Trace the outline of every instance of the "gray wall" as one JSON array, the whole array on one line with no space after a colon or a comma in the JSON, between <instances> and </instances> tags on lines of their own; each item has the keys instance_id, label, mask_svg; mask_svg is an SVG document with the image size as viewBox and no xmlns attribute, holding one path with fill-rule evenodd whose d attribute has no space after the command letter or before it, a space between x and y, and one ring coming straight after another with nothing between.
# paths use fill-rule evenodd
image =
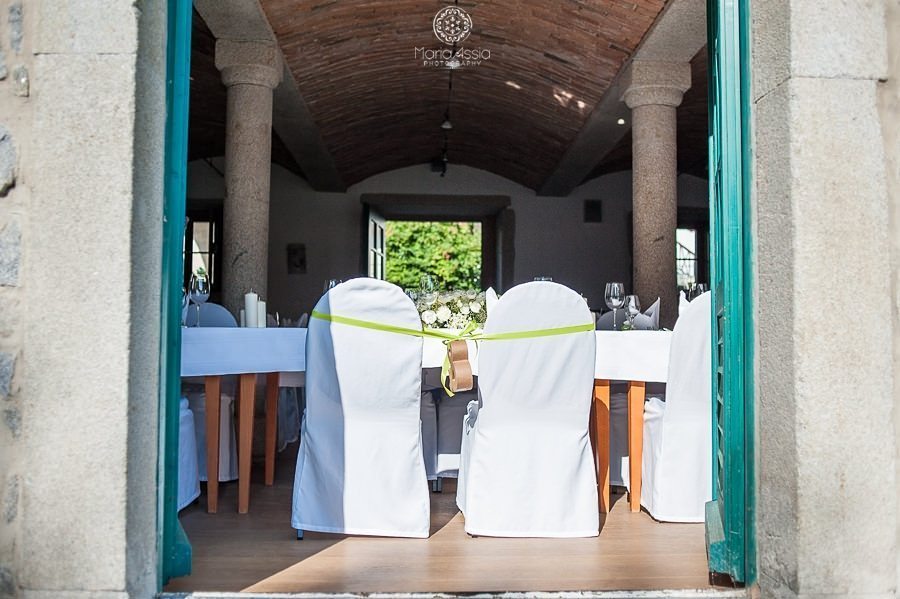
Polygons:
<instances>
[{"instance_id":1,"label":"gray wall","mask_svg":"<svg viewBox=\"0 0 900 599\"><path fill-rule=\"evenodd\" d=\"M17 537L16 587L28 597L150 597L156 590L157 425L159 341L159 296L165 102L165 2L101 3L72 0L25 2L27 30L34 35L32 81L33 138L20 162L22 181L30 194L29 214L36 215L23 233L26 260L21 273L30 308L23 311L22 442L21 528Z\"/></svg>"},{"instance_id":2,"label":"gray wall","mask_svg":"<svg viewBox=\"0 0 900 599\"><path fill-rule=\"evenodd\" d=\"M893 597L896 590L896 553L897 521L893 411L892 341L891 254L890 204L897 204L896 184L891 198L886 187L884 129L877 107L879 80L887 77L885 5L897 2L822 2L818 0L760 0L753 2L753 99L755 146L755 215L757 230L757 338L758 526L760 585L765 597ZM894 144L886 148L895 162L900 149Z\"/></svg>"},{"instance_id":3,"label":"gray wall","mask_svg":"<svg viewBox=\"0 0 900 599\"><path fill-rule=\"evenodd\" d=\"M270 214L269 299L272 308L292 317L312 308L328 278L341 278L358 274L359 264L361 206L359 196L368 193L475 195L504 195L510 197L516 218L515 282L528 281L539 275L549 276L578 290L587 296L592 306L603 305L603 286L610 280L630 281L630 249L627 242L627 214L631 208L631 171L615 173L590 181L565 198L536 196L534 192L496 175L468 167L452 165L444 179L431 172L426 164L379 174L354 186L345 194L319 193L310 189L306 182L280 167L273 165ZM189 166L189 198L221 198L224 193L222 177L206 163L198 160ZM683 174L679 179L679 204L686 206L707 206L707 188L705 180ZM288 243L306 243L308 274L287 274L285 251ZM583 202L585 198L603 199L603 223L587 224L583 223Z\"/></svg>"},{"instance_id":4,"label":"gray wall","mask_svg":"<svg viewBox=\"0 0 900 599\"><path fill-rule=\"evenodd\" d=\"M900 356L900 1L887 3L887 19L888 79L879 84L878 103L886 162L886 177L888 196L890 204L890 227L892 272L891 283L891 308L893 333L894 417L894 436L898 454L895 458L896 480L900 488L900 445L897 441L900 436ZM898 584L900 584L900 551L897 550ZM900 517L898 517L898 542L900 542ZM900 500L896 504L900 511Z\"/></svg>"}]
</instances>

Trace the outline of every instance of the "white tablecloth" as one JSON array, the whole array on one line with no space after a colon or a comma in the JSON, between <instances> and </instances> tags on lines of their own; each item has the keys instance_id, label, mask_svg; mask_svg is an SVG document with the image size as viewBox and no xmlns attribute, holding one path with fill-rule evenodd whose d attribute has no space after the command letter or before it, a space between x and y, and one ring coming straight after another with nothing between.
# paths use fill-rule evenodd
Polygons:
<instances>
[{"instance_id":1,"label":"white tablecloth","mask_svg":"<svg viewBox=\"0 0 900 599\"><path fill-rule=\"evenodd\" d=\"M282 372L281 386L300 386L305 368L306 328L199 328L182 328L182 348L181 373L183 377L213 375ZM666 382L672 333L668 331L596 331L597 341L595 378L600 379ZM444 360L445 346L440 339L425 338L423 345L423 368L439 368ZM470 360L474 373L478 373L477 344L468 341Z\"/></svg>"}]
</instances>

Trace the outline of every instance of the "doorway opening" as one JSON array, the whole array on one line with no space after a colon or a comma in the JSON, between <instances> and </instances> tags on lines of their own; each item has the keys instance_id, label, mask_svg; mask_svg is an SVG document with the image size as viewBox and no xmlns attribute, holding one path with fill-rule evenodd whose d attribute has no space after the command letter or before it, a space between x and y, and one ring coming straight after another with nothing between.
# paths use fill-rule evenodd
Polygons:
<instances>
[{"instance_id":1,"label":"doorway opening","mask_svg":"<svg viewBox=\"0 0 900 599\"><path fill-rule=\"evenodd\" d=\"M480 269L477 276L481 288L493 287L501 292L513 285L514 279L516 220L510 198L503 196L450 196L387 194L362 194L363 209L361 272L380 278L390 278L390 238L393 232L389 230L392 223L421 224L436 223L446 225L463 223L480 228ZM254 479L253 494L260 509L250 516L231 514L207 515L200 509L193 509L184 522L194 530L204 533L204 522L212 523L215 517L219 521L206 529L206 534L214 529L222 533L221 542L212 544L224 549L224 553L216 557L209 554L197 555L194 563L198 569L204 567L218 576L225 570L237 576L240 571L236 561L227 562L240 552L259 554L262 569L275 567L268 557L256 550L256 544L271 543L273 538L282 541L291 541L297 549L293 565L285 564L284 569L277 572L283 580L309 580L309 575L314 574L322 577L339 575L350 562L336 568L334 559L354 555L360 556L367 552L370 557L389 556L396 569L396 580L408 580L408 568L412 565L427 569L427 562L418 562L412 553L407 560L400 557L406 549L419 549L400 540L365 539L309 538L302 545L289 538L290 528L282 524L286 519L272 516L273 512L265 513L263 508L269 501L275 510L283 510L288 501L286 490L290 484L291 460L282 460L275 480L286 483L275 488L265 487ZM700 587L703 583L675 578L691 569L682 562L671 560L670 550L673 539L668 532L677 529L683 533L688 525L679 525L664 529L652 526L647 527L648 533L661 533L658 543L650 542L654 550L659 549L659 555L653 555L647 544L631 548L633 553L629 555L621 552L621 547L609 547L605 544L589 545L590 541L565 544L558 541L537 542L517 547L538 557L532 564L534 576L529 580L512 581L522 584L528 583L534 585L541 581L560 591L564 581L574 589L593 588L619 589L624 584L620 578L603 581L588 577L578 578L579 574L597 573L616 551L624 558L623 567L628 567L628 561L652 562L664 568L657 573L657 580L666 580L670 588ZM167 493L171 496L171 464L172 448L178 448L171 440L176 431L171 416L177 414L178 393L177 387L180 338L174 318L178 295L173 281L182 280L185 267L193 268L194 263L186 264L183 255L179 254L166 274L170 289L167 297L171 314L168 325L172 334L166 338L167 345L163 352L163 361L168 363L168 389L163 400L169 407L170 417L161 420L168 427L167 438L163 443L167 462L163 466L167 472ZM752 475L745 481L734 481L734 487L723 488L716 509L729 516L723 524L729 545L733 536L735 546L744 543L752 531L730 529L728 525L740 515L744 503L732 499L752 487ZM522 552L510 551L510 540L481 539L479 550L463 556L492 568L502 568L502 563L485 559L492 556L502 560L504 555L511 555L508 565L520 571L529 569L529 563ZM696 283L709 271L701 262L707 252L702 249L702 241L696 227L686 227L685 231L694 231L692 238L685 240L685 246L691 250L685 256L685 268L691 261L690 269ZM167 214L170 223L178 223L178 229L184 221L184 158L173 154L172 170L183 169L171 179L182 187L172 191L172 198L179 196L180 207L174 199ZM437 532L446 532L459 536L459 522L453 523L454 515L446 513L453 510L451 486L435 504L442 508L436 511L438 519L433 523ZM601 540L605 543L615 540L614 532L628 532L628 526L619 527L619 523L643 516L628 513L621 495L615 495L612 502L615 521L611 520L605 530L608 535ZM728 460L730 470L739 458L749 460L753 457L744 453L744 447L752 448L749 436L746 446L737 447L739 433L749 429L729 423L728 436L719 440L724 452L734 448L735 455ZM736 406L752 393L745 396L743 388L737 393L733 387L721 390L722 404ZM175 511L168 511L164 520L165 528L163 534L180 541L183 536L172 515ZM272 530L255 539L240 536L240 532L247 532L253 517ZM752 552L747 555L742 552L738 558L727 552L717 553L725 565L741 560L752 561ZM206 257L215 271L214 250L209 244L198 243L197 253ZM698 545L689 558L706 566L706 549ZM484 586L493 576L483 568L477 580L473 584L481 584L480 590L491 590ZM371 590L376 583L371 580L359 577L360 591ZM428 578L427 573L417 590L427 590L429 584L442 583L433 577ZM167 247L171 250L175 247L174 239L183 244L183 240L178 234L169 234L166 239ZM727 305L731 298L719 293L716 310L723 310L723 304ZM730 250L726 247L716 249L714 260L725 258ZM186 132L185 124L176 122L172 124L173 133ZM726 372L734 372L735 364L727 360L723 365ZM208 583L183 588L214 590ZM494 579L506 589L516 585L509 581ZM325 589L328 583L339 584L338 579L321 579ZM712 536L715 548L722 547L723 541ZM162 560L164 564L176 550L171 548ZM737 295L742 289L728 287L729 294ZM559 555L560 560L545 560L546 555ZM291 455L297 455L295 447L286 451ZM270 580L269 591L275 587L276 580ZM535 233L523 227L522 235ZM545 568L543 579L537 571L541 567ZM179 573L178 569L170 569L166 575ZM713 60L717 60L717 49L712 49ZM739 353L727 352L727 356L740 357ZM734 148L724 148L723 153L734 152ZM174 590L179 587L177 582L168 588ZM654 574L646 569L645 573L652 579ZM436 590L451 590L445 587L432 587ZM739 579L745 575L741 571L734 578ZM411 590L408 584L398 590ZM742 580L752 581L751 574ZM228 499L227 488L222 495ZM174 6L180 0L170 0ZM355 239L352 230L348 238ZM747 521L752 525L752 514ZM623 254L622 259L627 261L627 255ZM749 226L744 234L749 235ZM286 551L283 556L292 555ZM202 236L200 229L195 232ZM742 454L736 455L739 448Z\"/></svg>"},{"instance_id":2,"label":"doorway opening","mask_svg":"<svg viewBox=\"0 0 900 599\"><path fill-rule=\"evenodd\" d=\"M385 280L405 289L477 290L481 290L483 238L481 222L463 221L411 221L394 220L386 222L385 233Z\"/></svg>"}]
</instances>

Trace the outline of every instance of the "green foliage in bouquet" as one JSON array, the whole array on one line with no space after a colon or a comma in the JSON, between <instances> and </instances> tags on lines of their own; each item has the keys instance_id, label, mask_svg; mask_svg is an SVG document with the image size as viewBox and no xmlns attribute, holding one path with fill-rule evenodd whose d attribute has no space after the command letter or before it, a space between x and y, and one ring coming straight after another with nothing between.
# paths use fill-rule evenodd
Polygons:
<instances>
[{"instance_id":1,"label":"green foliage in bouquet","mask_svg":"<svg viewBox=\"0 0 900 599\"><path fill-rule=\"evenodd\" d=\"M388 221L386 231L386 279L404 289L418 288L422 274L430 275L438 289L449 290L480 289L482 261L481 250L481 223L461 222L422 222Z\"/></svg>"},{"instance_id":2,"label":"green foliage in bouquet","mask_svg":"<svg viewBox=\"0 0 900 599\"><path fill-rule=\"evenodd\" d=\"M485 294L474 290L458 291L445 292L421 292L415 293L414 300L424 326L434 328L463 329L471 323L482 325L486 319L486 307Z\"/></svg>"}]
</instances>

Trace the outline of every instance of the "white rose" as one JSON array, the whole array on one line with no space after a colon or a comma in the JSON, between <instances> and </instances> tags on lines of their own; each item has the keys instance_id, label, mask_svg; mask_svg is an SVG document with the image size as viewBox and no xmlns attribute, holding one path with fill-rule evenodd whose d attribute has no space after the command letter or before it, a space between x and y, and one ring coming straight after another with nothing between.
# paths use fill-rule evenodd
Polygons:
<instances>
[{"instance_id":1,"label":"white rose","mask_svg":"<svg viewBox=\"0 0 900 599\"><path fill-rule=\"evenodd\" d=\"M476 301L471 301L469 304L469 310L473 313L479 313L482 309L482 305L480 302Z\"/></svg>"},{"instance_id":2,"label":"white rose","mask_svg":"<svg viewBox=\"0 0 900 599\"><path fill-rule=\"evenodd\" d=\"M474 290L469 290L466 294L467 298L471 300L473 300L477 297L478 293Z\"/></svg>"},{"instance_id":3,"label":"white rose","mask_svg":"<svg viewBox=\"0 0 900 599\"><path fill-rule=\"evenodd\" d=\"M467 315L471 312L469 305L464 304L460 306L460 313L463 315Z\"/></svg>"},{"instance_id":4,"label":"white rose","mask_svg":"<svg viewBox=\"0 0 900 599\"><path fill-rule=\"evenodd\" d=\"M429 325L433 324L437 320L437 316L435 312L431 310L427 310L421 314L422 321Z\"/></svg>"},{"instance_id":5,"label":"white rose","mask_svg":"<svg viewBox=\"0 0 900 599\"><path fill-rule=\"evenodd\" d=\"M450 308L445 305L443 305L438 308L436 312L436 316L439 321L443 323L447 322L451 316L451 312Z\"/></svg>"}]
</instances>

